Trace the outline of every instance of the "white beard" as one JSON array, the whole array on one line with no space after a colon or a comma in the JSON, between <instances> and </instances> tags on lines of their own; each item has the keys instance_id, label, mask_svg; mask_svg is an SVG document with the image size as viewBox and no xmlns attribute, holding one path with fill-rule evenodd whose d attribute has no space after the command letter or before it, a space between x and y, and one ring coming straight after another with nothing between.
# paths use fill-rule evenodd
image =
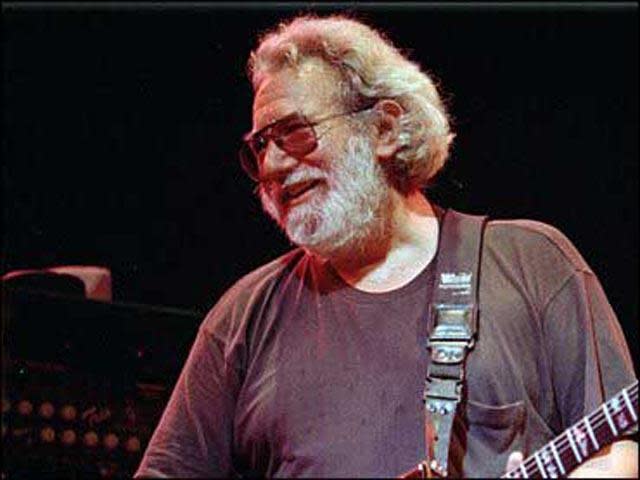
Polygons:
<instances>
[{"instance_id":1,"label":"white beard","mask_svg":"<svg viewBox=\"0 0 640 480\"><path fill-rule=\"evenodd\" d=\"M260 195L264 210L281 226L292 242L324 258L344 257L346 255L362 255L375 242L385 241L390 231L391 213L391 194L382 170L375 158L369 141L366 137L354 136L349 139L343 155L336 157L335 161L324 168L301 164L291 175L295 180L309 178L323 178L327 184L320 187L321 191L313 192L308 200L293 208L284 216L276 198L269 194L269 188L260 187Z\"/></svg>"}]
</instances>

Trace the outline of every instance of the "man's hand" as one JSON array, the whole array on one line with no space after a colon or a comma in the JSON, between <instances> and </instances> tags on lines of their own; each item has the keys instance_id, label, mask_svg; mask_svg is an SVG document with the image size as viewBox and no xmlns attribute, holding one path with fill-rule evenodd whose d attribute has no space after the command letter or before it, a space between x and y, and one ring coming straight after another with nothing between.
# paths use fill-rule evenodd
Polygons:
<instances>
[{"instance_id":1,"label":"man's hand","mask_svg":"<svg viewBox=\"0 0 640 480\"><path fill-rule=\"evenodd\" d=\"M623 440L614 443L601 451L582 465L575 469L569 476L571 478L638 478L638 444L630 440Z\"/></svg>"},{"instance_id":2,"label":"man's hand","mask_svg":"<svg viewBox=\"0 0 640 480\"><path fill-rule=\"evenodd\" d=\"M505 473L509 472L515 469L523 462L524 458L524 457L523 453L519 451L516 451L511 453L508 459L506 467L506 471Z\"/></svg>"},{"instance_id":3,"label":"man's hand","mask_svg":"<svg viewBox=\"0 0 640 480\"><path fill-rule=\"evenodd\" d=\"M569 478L638 478L638 444L630 440L621 440L603 449L568 475ZM511 454L508 459L506 469L506 473L518 467L524 459L522 452L516 451Z\"/></svg>"}]
</instances>

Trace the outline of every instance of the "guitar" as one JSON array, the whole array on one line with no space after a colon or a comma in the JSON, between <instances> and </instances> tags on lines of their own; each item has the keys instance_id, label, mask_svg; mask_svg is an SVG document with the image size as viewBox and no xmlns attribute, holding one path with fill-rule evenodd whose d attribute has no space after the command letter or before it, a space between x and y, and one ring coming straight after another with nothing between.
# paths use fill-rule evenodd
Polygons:
<instances>
[{"instance_id":1,"label":"guitar","mask_svg":"<svg viewBox=\"0 0 640 480\"><path fill-rule=\"evenodd\" d=\"M502 478L560 478L565 477L574 469L583 463L602 448L610 444L638 423L638 382L637 380L613 397L524 460L518 467L506 473ZM423 462L418 468L404 474L399 478L425 478L436 475L427 471L427 464Z\"/></svg>"}]
</instances>

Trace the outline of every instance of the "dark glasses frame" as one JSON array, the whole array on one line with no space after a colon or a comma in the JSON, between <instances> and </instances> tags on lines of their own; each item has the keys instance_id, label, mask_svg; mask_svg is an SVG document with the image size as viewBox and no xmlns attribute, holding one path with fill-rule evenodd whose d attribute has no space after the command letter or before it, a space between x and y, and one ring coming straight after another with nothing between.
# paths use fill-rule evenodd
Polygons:
<instances>
[{"instance_id":1,"label":"dark glasses frame","mask_svg":"<svg viewBox=\"0 0 640 480\"><path fill-rule=\"evenodd\" d=\"M242 168L253 181L260 181L259 168L260 158L272 140L279 149L294 157L300 157L312 153L318 146L318 136L314 127L329 120L344 116L352 115L372 109L374 107L370 105L363 108L351 111L337 113L311 122L302 114L295 112L280 119L264 127L258 131L244 135L239 153L239 158Z\"/></svg>"}]
</instances>

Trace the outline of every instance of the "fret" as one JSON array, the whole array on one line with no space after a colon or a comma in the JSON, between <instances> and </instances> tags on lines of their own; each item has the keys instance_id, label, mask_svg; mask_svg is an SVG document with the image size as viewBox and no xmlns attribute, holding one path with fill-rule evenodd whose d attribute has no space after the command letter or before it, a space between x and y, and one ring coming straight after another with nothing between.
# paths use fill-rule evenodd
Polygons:
<instances>
[{"instance_id":1,"label":"fret","mask_svg":"<svg viewBox=\"0 0 640 480\"><path fill-rule=\"evenodd\" d=\"M627 389L624 389L622 392L623 397L625 401L627 407L635 423L638 421L637 416L635 412L635 410L628 395Z\"/></svg>"},{"instance_id":2,"label":"fret","mask_svg":"<svg viewBox=\"0 0 640 480\"><path fill-rule=\"evenodd\" d=\"M524 462L521 462L519 466L520 470L522 473L522 478L529 478L527 471L524 466Z\"/></svg>"},{"instance_id":3,"label":"fret","mask_svg":"<svg viewBox=\"0 0 640 480\"><path fill-rule=\"evenodd\" d=\"M572 429L573 435L576 445L579 449L582 456L584 458L588 457L590 453L589 445L589 441L585 432L583 428L576 424Z\"/></svg>"},{"instance_id":4,"label":"fret","mask_svg":"<svg viewBox=\"0 0 640 480\"><path fill-rule=\"evenodd\" d=\"M569 442L570 445L577 462L580 463L582 462L582 457L579 452L575 443L571 429L567 429L566 432Z\"/></svg>"},{"instance_id":5,"label":"fret","mask_svg":"<svg viewBox=\"0 0 640 480\"><path fill-rule=\"evenodd\" d=\"M623 408L622 399L622 395L617 395L619 396L613 398L609 403L609 409L610 413L615 425L620 432L626 431L630 425L631 421L630 417L627 413L625 408Z\"/></svg>"},{"instance_id":6,"label":"fret","mask_svg":"<svg viewBox=\"0 0 640 480\"><path fill-rule=\"evenodd\" d=\"M547 475L543 465L542 464L538 455L538 451L534 453L534 458L536 462L538 468L542 476L542 478L547 478Z\"/></svg>"},{"instance_id":7,"label":"fret","mask_svg":"<svg viewBox=\"0 0 640 480\"><path fill-rule=\"evenodd\" d=\"M602 407L604 413L607 421L612 432L614 436L618 436L618 430L615 425L612 419L607 407L607 403L604 403Z\"/></svg>"},{"instance_id":8,"label":"fret","mask_svg":"<svg viewBox=\"0 0 640 480\"><path fill-rule=\"evenodd\" d=\"M553 442L550 442L550 448L558 466L562 475L565 476L566 472L563 464L557 450L555 443L555 441L551 441Z\"/></svg>"},{"instance_id":9,"label":"fret","mask_svg":"<svg viewBox=\"0 0 640 480\"><path fill-rule=\"evenodd\" d=\"M546 469L549 478L558 478L558 466L554 463L554 459L547 448L543 447L540 451L539 449L541 460Z\"/></svg>"},{"instance_id":10,"label":"fret","mask_svg":"<svg viewBox=\"0 0 640 480\"><path fill-rule=\"evenodd\" d=\"M620 395L619 395L609 400L611 401L607 402L609 412L613 414L614 414L620 411L622 407L621 408L620 399Z\"/></svg>"},{"instance_id":11,"label":"fret","mask_svg":"<svg viewBox=\"0 0 640 480\"><path fill-rule=\"evenodd\" d=\"M636 405L638 397L638 385L637 380L634 384L620 391L617 395L583 418L522 462L514 469L506 474L503 478L527 478L533 477L550 478L565 477L577 466L583 463L593 453L599 451L601 446L607 445L630 427L638 422Z\"/></svg>"},{"instance_id":12,"label":"fret","mask_svg":"<svg viewBox=\"0 0 640 480\"><path fill-rule=\"evenodd\" d=\"M590 438L591 438L593 444L596 451L600 449L600 445L597 441L592 428L590 424L588 416L584 417L584 423L585 425Z\"/></svg>"}]
</instances>

